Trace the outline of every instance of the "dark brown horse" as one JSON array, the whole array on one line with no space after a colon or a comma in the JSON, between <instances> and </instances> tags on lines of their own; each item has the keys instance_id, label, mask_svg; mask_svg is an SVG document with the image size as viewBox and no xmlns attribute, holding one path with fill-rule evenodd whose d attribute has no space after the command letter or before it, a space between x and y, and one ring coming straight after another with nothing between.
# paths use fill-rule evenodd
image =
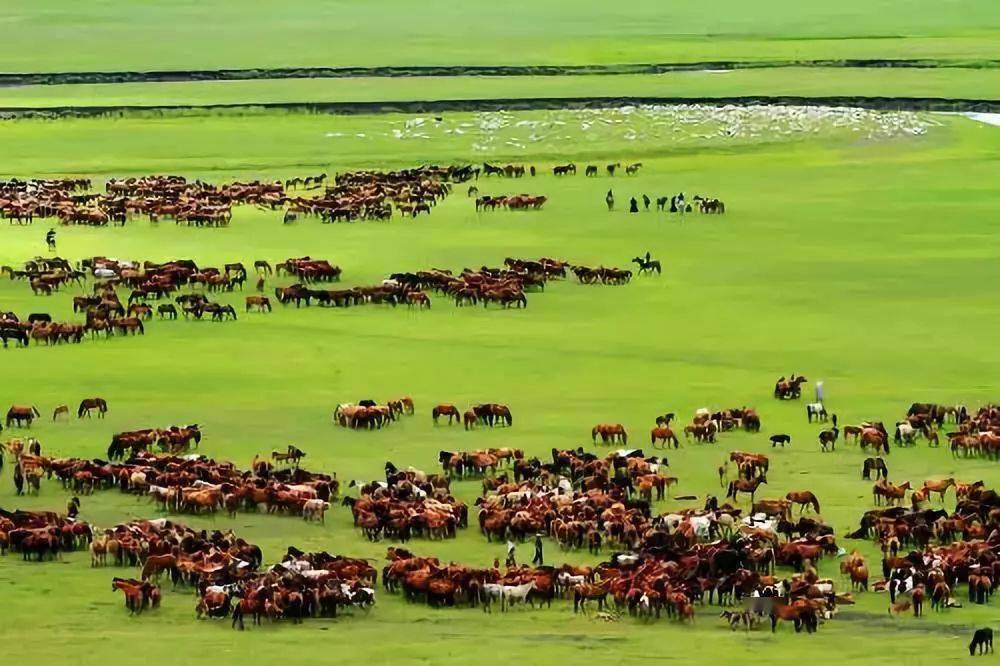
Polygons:
<instances>
[{"instance_id":1,"label":"dark brown horse","mask_svg":"<svg viewBox=\"0 0 1000 666\"><path fill-rule=\"evenodd\" d=\"M91 410L96 409L98 412L98 418L103 418L108 410L107 402L102 398L96 397L82 400L78 409L78 418L89 417L91 416Z\"/></svg>"},{"instance_id":2,"label":"dark brown horse","mask_svg":"<svg viewBox=\"0 0 1000 666\"><path fill-rule=\"evenodd\" d=\"M32 406L22 406L12 405L8 411L6 417L6 427L10 428L12 424L16 423L17 427L30 427L34 419L41 416L36 407Z\"/></svg>"}]
</instances>

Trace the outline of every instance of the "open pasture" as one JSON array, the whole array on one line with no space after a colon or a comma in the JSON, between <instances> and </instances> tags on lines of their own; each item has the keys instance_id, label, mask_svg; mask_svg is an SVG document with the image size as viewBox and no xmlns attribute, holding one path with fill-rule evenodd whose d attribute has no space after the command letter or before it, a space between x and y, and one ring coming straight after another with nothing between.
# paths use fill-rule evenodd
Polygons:
<instances>
[{"instance_id":1,"label":"open pasture","mask_svg":"<svg viewBox=\"0 0 1000 666\"><path fill-rule=\"evenodd\" d=\"M992 353L999 244L993 231L1000 136L995 128L959 116L789 109L672 108L448 115L443 118L267 115L19 121L0 124L5 176L88 176L100 190L107 177L173 172L211 181L272 180L357 169L485 162L536 165L539 176L461 183L426 216L326 225L307 217L283 225L281 212L240 205L224 228L193 228L138 218L121 227L56 226L58 254L74 261L96 255L141 260L194 259L200 266L311 255L343 268L339 287L376 284L393 272L500 265L506 257L554 257L578 264L627 267L647 251L664 265L662 276L636 275L623 286L583 285L571 276L528 293L526 309L458 307L433 292L431 309L381 306L326 308L275 304L273 313L243 312L241 291L212 296L237 308L237 321L149 320L144 336L85 339L82 344L0 349L3 403L38 406L43 416L28 429L6 429L0 437L35 435L48 456L103 457L114 432L196 422L205 434L198 451L246 470L254 457L296 446L307 452L303 468L339 475L342 495L359 496L348 482L383 478L385 461L439 473L439 452L516 446L529 457L580 446L603 458L613 447L592 443L591 428L598 423L624 423L632 445L665 457L678 482L653 513L703 506L706 494L724 496L716 470L733 449L767 454L771 465L757 499L810 489L842 549L862 551L877 580L881 555L871 540L845 539L874 503L857 445L838 441L836 452L821 453L817 425L805 419L815 380L824 380L827 407L844 425L871 419L895 423L915 400L977 407L994 400L1000 364ZM9 658L119 663L125 646L148 645L147 662L339 659L461 663L498 657L558 664L580 658L744 661L748 646L780 664L811 660L934 663L962 658L972 628L995 623L997 604L969 604L938 613L890 615L886 592L860 592L815 634L728 631L717 606L697 606L694 623L622 617L611 623L573 612L571 601L489 614L470 608L431 609L378 588L375 607L302 624L269 623L234 634L227 621L194 620L195 595L165 582L161 607L130 619L108 579L138 575L134 568L91 568L85 551L42 564L0 556L0 575L9 621L0 630ZM366 558L381 572L389 540L368 542L338 500L321 522L250 512L175 516L196 528L232 530L263 549L265 563L277 561L289 546ZM1000 486L999 463L981 457L959 458L920 439L916 447L893 447L887 460L893 482L949 478ZM679 432L698 408L755 407L763 423L759 433L721 432L715 445L682 439L678 450L652 451L647 437L657 415L675 411ZM486 568L505 551L479 534L473 502L483 492L480 478L452 481L453 494L470 507L470 526L445 540L413 539L411 551ZM148 497L104 490L82 497L81 517L98 528L164 515ZM339 403L413 396L417 412L379 431L341 428L330 418ZM0 280L0 309L78 321L70 299L84 290L70 285L51 296L34 296L25 281ZM727 202L725 215L628 213L628 198L680 193L717 196ZM512 427L433 426L429 410L442 404L508 403ZM0 224L0 265L18 266L45 251L49 219L30 225ZM55 481L42 480L39 494L14 497L10 463L0 478L0 507L63 511L70 494ZM466 188L493 195L539 194L549 198L541 210L477 212ZM52 408L97 394L108 400L107 417L51 422ZM545 538L546 563L594 564L610 556L566 549ZM792 373L808 375L802 401L780 401L771 396L775 378ZM849 590L834 557L825 557L819 571ZM607 176L606 163L643 163L637 174ZM577 175L552 176L554 164L576 163ZM772 448L768 436L789 433L791 446ZM518 547L518 562L531 559L531 539ZM270 276L268 292L293 280ZM583 175L588 163L601 166L596 178ZM615 192L615 211L605 208L607 190Z\"/></svg>"}]
</instances>

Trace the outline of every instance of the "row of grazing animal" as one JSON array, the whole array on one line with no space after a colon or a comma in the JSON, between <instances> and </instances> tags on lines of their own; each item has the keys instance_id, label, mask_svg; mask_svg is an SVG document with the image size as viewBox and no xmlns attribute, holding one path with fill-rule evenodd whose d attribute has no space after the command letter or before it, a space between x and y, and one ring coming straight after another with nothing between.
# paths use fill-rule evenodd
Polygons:
<instances>
[{"instance_id":1,"label":"row of grazing animal","mask_svg":"<svg viewBox=\"0 0 1000 666\"><path fill-rule=\"evenodd\" d=\"M394 171L359 171L336 174L334 186L327 186L321 195L313 198L298 197L288 199L284 220L287 224L301 216L317 216L325 223L391 219L394 208L403 216L414 218L421 213L430 213L433 207L451 192L451 182L462 182L472 177L474 172L471 166L422 166L417 168Z\"/></svg>"},{"instance_id":2,"label":"row of grazing animal","mask_svg":"<svg viewBox=\"0 0 1000 666\"><path fill-rule=\"evenodd\" d=\"M356 429L380 429L384 426L395 421L402 415L412 415L414 411L413 399L405 395L405 397L388 401L385 405L378 405L372 400L361 400L358 404L350 403L339 404L335 409L333 415L333 422L342 427Z\"/></svg>"},{"instance_id":3,"label":"row of grazing animal","mask_svg":"<svg viewBox=\"0 0 1000 666\"><path fill-rule=\"evenodd\" d=\"M11 511L0 509L0 554L5 554L8 550L22 554L23 559L27 561L34 560L40 562L46 559L55 559L62 551L73 551L87 547L92 538L92 529L87 523L50 512L26 511L19 510Z\"/></svg>"},{"instance_id":4,"label":"row of grazing animal","mask_svg":"<svg viewBox=\"0 0 1000 666\"><path fill-rule=\"evenodd\" d=\"M28 224L35 218L58 218L61 224L104 226L111 224L125 224L131 217L144 216L151 221L170 218L190 226L226 226L232 218L232 205L245 204L279 207L285 199L282 183L236 182L213 185L199 181L189 182L183 177L154 175L139 178L111 179L106 183L105 192L90 192L91 182L83 180L37 180L0 183L0 216Z\"/></svg>"},{"instance_id":5,"label":"row of grazing animal","mask_svg":"<svg viewBox=\"0 0 1000 666\"><path fill-rule=\"evenodd\" d=\"M495 475L498 469L518 464L524 460L524 453L521 449L505 448L493 448L484 450L464 451L440 451L438 459L442 466L444 473L449 477L484 476L488 474Z\"/></svg>"},{"instance_id":6,"label":"row of grazing animal","mask_svg":"<svg viewBox=\"0 0 1000 666\"><path fill-rule=\"evenodd\" d=\"M577 169L576 163L571 163L556 165L552 168L553 175L557 176L576 175ZM641 162L638 162L625 165L625 171L627 175L635 175L643 166ZM623 167L620 162L606 164L605 169L608 176L614 176L616 171ZM587 165L585 168L585 176L590 177L597 177L599 169L597 165Z\"/></svg>"},{"instance_id":7,"label":"row of grazing animal","mask_svg":"<svg viewBox=\"0 0 1000 666\"><path fill-rule=\"evenodd\" d=\"M624 270L616 268L609 268L601 266L597 267L591 267L580 265L572 267L572 271L581 284L591 284L622 285L627 283L631 280L633 273L629 270Z\"/></svg>"},{"instance_id":8,"label":"row of grazing animal","mask_svg":"<svg viewBox=\"0 0 1000 666\"><path fill-rule=\"evenodd\" d=\"M141 451L122 463L111 463L101 460L22 456L20 461L36 462L41 472L57 478L65 488L79 494L88 494L97 490L118 487L123 492L146 495L164 511L195 513L214 513L223 509L232 516L240 510L254 510L288 514L322 522L331 500L339 494L339 482L334 475L315 473L300 468L275 470L271 462L255 458L250 470L241 470L230 462L218 462L197 454L180 457L172 455L158 456Z\"/></svg>"},{"instance_id":9,"label":"row of grazing animal","mask_svg":"<svg viewBox=\"0 0 1000 666\"><path fill-rule=\"evenodd\" d=\"M558 571L552 567L513 567L501 572L498 566L486 569L475 569L458 563L442 564L436 557L420 557L402 548L390 547L387 552L388 563L383 569L383 585L387 592L401 591L409 602L422 601L433 607L466 605L470 607L482 606L484 612L492 611L497 604L502 612L519 605L551 605L556 590Z\"/></svg>"},{"instance_id":10,"label":"row of grazing animal","mask_svg":"<svg viewBox=\"0 0 1000 666\"><path fill-rule=\"evenodd\" d=\"M539 210L547 202L547 196L537 195L519 194L521 195L502 195L494 196L486 195L476 198L475 203L475 207L476 211L490 210L495 210L499 208L511 210L523 210L528 209Z\"/></svg>"},{"instance_id":11,"label":"row of grazing animal","mask_svg":"<svg viewBox=\"0 0 1000 666\"><path fill-rule=\"evenodd\" d=\"M462 423L466 431L473 429L478 425L499 426L512 426L512 416L510 408L506 405L497 403L482 403L474 405L462 412L452 403L441 403L432 408L432 421L437 426L443 418L447 417L447 425Z\"/></svg>"},{"instance_id":12,"label":"row of grazing animal","mask_svg":"<svg viewBox=\"0 0 1000 666\"><path fill-rule=\"evenodd\" d=\"M359 498L345 497L342 504L350 507L354 518L354 525L362 530L368 540L375 541L382 536L404 542L415 536L424 536L431 539L455 538L457 528L468 526L468 510L466 505L450 495L450 480L446 475L429 474L413 469L399 471L390 463L386 464L386 481L351 481L349 487L358 487Z\"/></svg>"},{"instance_id":13,"label":"row of grazing animal","mask_svg":"<svg viewBox=\"0 0 1000 666\"><path fill-rule=\"evenodd\" d=\"M184 426L170 426L166 428L151 428L120 432L113 435L111 443L107 450L107 456L109 460L121 460L125 458L127 453L133 455L149 450L154 445L164 452L177 453L187 452L191 448L197 448L202 438L201 427L197 424L189 424Z\"/></svg>"},{"instance_id":14,"label":"row of grazing animal","mask_svg":"<svg viewBox=\"0 0 1000 666\"><path fill-rule=\"evenodd\" d=\"M79 178L41 179L37 178L27 179L0 180L0 218L7 218L11 224L32 224L35 217L50 217L58 203L79 195L78 193L91 189L91 179Z\"/></svg>"}]
</instances>

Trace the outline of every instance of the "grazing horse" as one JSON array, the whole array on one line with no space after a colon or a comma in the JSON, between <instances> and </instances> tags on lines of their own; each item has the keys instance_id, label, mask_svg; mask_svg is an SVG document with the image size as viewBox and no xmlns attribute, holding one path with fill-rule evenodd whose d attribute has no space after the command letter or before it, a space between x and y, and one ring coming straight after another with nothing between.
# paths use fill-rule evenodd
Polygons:
<instances>
[{"instance_id":1,"label":"grazing horse","mask_svg":"<svg viewBox=\"0 0 1000 666\"><path fill-rule=\"evenodd\" d=\"M866 458L863 464L862 478L866 480L870 480L872 471L874 470L876 474L876 480L881 479L886 479L888 475L888 470L885 461L880 457Z\"/></svg>"},{"instance_id":2,"label":"grazing horse","mask_svg":"<svg viewBox=\"0 0 1000 666\"><path fill-rule=\"evenodd\" d=\"M86 415L89 419L91 415L91 410L96 409L98 412L98 418L103 418L108 410L107 402L102 398L96 397L82 400L78 409L78 418L82 418Z\"/></svg>"},{"instance_id":3,"label":"grazing horse","mask_svg":"<svg viewBox=\"0 0 1000 666\"><path fill-rule=\"evenodd\" d=\"M993 631L989 628L983 628L975 631L972 639L969 645L969 650L970 656L974 655L978 647L980 656L986 652L993 652Z\"/></svg>"},{"instance_id":4,"label":"grazing horse","mask_svg":"<svg viewBox=\"0 0 1000 666\"><path fill-rule=\"evenodd\" d=\"M54 409L52 419L54 423L60 415L64 415L69 420L69 407L66 405L60 405Z\"/></svg>"},{"instance_id":5,"label":"grazing horse","mask_svg":"<svg viewBox=\"0 0 1000 666\"><path fill-rule=\"evenodd\" d=\"M448 416L448 425L452 425L452 421L459 422L461 421L461 413L455 405L451 404L439 404L432 409L432 418L435 425L438 425L438 419L442 416Z\"/></svg>"},{"instance_id":6,"label":"grazing horse","mask_svg":"<svg viewBox=\"0 0 1000 666\"><path fill-rule=\"evenodd\" d=\"M655 447L657 441L662 441L664 446L665 447L672 443L675 449L679 448L679 440L671 429L665 426L662 426L651 429L651 444Z\"/></svg>"},{"instance_id":7,"label":"grazing horse","mask_svg":"<svg viewBox=\"0 0 1000 666\"><path fill-rule=\"evenodd\" d=\"M820 513L820 505L814 493L807 490L805 491L792 491L786 494L786 499L790 501L794 505L799 505L800 509L800 513L811 505L815 513Z\"/></svg>"},{"instance_id":8,"label":"grazing horse","mask_svg":"<svg viewBox=\"0 0 1000 666\"><path fill-rule=\"evenodd\" d=\"M592 439L595 444L599 435L604 444L619 442L623 444L627 444L627 433L623 425L619 423L617 424L604 423L595 425L592 429Z\"/></svg>"},{"instance_id":9,"label":"grazing horse","mask_svg":"<svg viewBox=\"0 0 1000 666\"><path fill-rule=\"evenodd\" d=\"M18 427L30 427L34 419L41 416L37 408L33 406L22 406L12 405L8 411L6 417L6 427L10 428L15 422Z\"/></svg>"}]
</instances>

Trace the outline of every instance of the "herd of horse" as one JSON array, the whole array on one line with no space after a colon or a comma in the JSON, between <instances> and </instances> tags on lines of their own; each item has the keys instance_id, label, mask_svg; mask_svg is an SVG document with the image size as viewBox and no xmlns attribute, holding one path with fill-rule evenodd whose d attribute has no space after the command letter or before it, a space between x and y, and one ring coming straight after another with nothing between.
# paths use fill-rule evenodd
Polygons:
<instances>
[{"instance_id":1,"label":"herd of horse","mask_svg":"<svg viewBox=\"0 0 1000 666\"><path fill-rule=\"evenodd\" d=\"M728 504L706 495L703 509L679 509L657 514L652 507L678 485L666 459L623 448L601 457L583 450L554 450L546 462L514 448L440 452L441 475L385 463L385 481L351 481L359 496L343 498L357 525L370 540L445 539L469 523L469 507L452 495L452 481L481 476L482 492L475 504L480 531L488 541L521 540L545 534L566 551L586 546L591 553L613 552L609 559L596 567L515 566L476 569L391 548L382 585L433 605L500 606L500 610L572 598L575 611L608 606L641 617L691 619L698 603L718 603L730 628L754 629L769 620L773 631L784 620L800 631L814 632L854 598L815 572L818 561L842 552L830 527L819 518L820 500L810 489L794 490L779 498L758 498L755 493L766 485L771 463L764 454L733 450L719 472ZM243 627L243 616L298 619L331 612L329 604L365 606L373 601L374 569L350 583L331 571L353 560L290 552L282 562L261 574L247 556L227 555L214 539L233 544L232 535L187 533L169 520L147 521L94 535L84 523L66 518L37 516L3 524L0 542L23 552L25 533L13 531L29 521L37 539L28 541L31 553L51 556L71 540L74 548L89 542L94 566L102 566L108 557L140 567L140 578L114 580L132 613L154 605L157 576L168 571L174 584L193 584L199 592L198 615L233 618L233 627ZM881 577L875 580L868 562L855 550L839 564L854 590L886 590L892 612L922 614L926 599L937 612L960 606L958 588L965 585L970 604L987 604L1000 580L1000 495L980 483L928 478L919 488L890 480L883 458L865 460L864 476L876 472L875 509L865 513L849 539L874 538L883 553ZM340 489L335 477L311 473L297 467L304 453L294 447L271 458L295 463L294 468L275 471L271 461L255 458L249 471L199 455L176 455L197 426L118 433L107 457L130 457L121 464L23 454L31 463L78 493L113 487L150 496L166 511L210 512L253 508L320 519ZM902 423L944 425L948 418L983 429L1000 419L1000 409L989 404L974 411L915 403ZM736 408L713 412L697 409L692 426L712 424L717 433L738 428L759 431L761 420L754 409ZM591 434L624 447L628 438L620 424L599 424ZM406 398L386 403L389 414L413 413L412 400ZM673 443L677 438L656 439L675 417L671 414L657 417L652 440ZM434 407L432 419L459 420L453 404ZM172 536L151 541L133 536L153 525ZM953 489L958 499L954 513L933 507ZM208 558L184 557L194 541L212 551ZM486 423L498 405L485 403L476 417ZM154 455L147 449L156 444L174 454ZM796 573L779 578L777 566L789 567ZM100 409L97 399L87 399L80 407ZM740 494L749 494L748 511L738 504ZM890 440L884 426L872 427L885 441ZM729 464L737 467L737 479L727 480ZM318 517L310 513L312 503L322 507ZM911 508L901 505L909 492Z\"/></svg>"}]
</instances>

